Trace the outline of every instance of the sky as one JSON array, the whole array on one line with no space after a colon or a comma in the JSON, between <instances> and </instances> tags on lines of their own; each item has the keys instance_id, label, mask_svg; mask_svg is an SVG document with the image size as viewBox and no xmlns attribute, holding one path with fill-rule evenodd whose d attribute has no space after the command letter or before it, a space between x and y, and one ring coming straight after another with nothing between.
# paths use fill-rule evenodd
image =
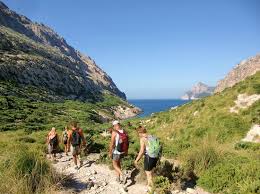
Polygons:
<instances>
[{"instance_id":1,"label":"sky","mask_svg":"<svg viewBox=\"0 0 260 194\"><path fill-rule=\"evenodd\" d=\"M110 75L120 90L126 93L128 99L169 99L178 98L195 84L200 81L212 86L216 85L218 80L222 79L234 66L242 60L260 53L260 0L145 0L36 0L2 0L10 8L34 21L43 23L49 26L66 39L68 43L78 50L94 59L99 66Z\"/></svg>"}]
</instances>

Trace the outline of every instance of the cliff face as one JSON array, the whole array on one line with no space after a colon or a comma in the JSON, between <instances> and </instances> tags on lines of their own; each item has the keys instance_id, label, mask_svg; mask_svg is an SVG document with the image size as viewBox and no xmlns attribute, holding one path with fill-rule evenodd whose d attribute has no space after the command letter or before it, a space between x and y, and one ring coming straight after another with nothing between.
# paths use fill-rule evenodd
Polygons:
<instances>
[{"instance_id":1,"label":"cliff face","mask_svg":"<svg viewBox=\"0 0 260 194\"><path fill-rule=\"evenodd\" d=\"M33 22L26 17L18 14L11 10L4 4L0 0L0 80L13 81L25 85L33 85L39 87L43 87L53 92L70 99L77 99L86 100L90 98L98 98L102 92L107 91L124 99L126 99L125 94L119 90L111 78L100 68L96 65L95 61L88 56L84 55L72 47L61 37L50 28L42 24Z\"/></svg>"},{"instance_id":2,"label":"cliff face","mask_svg":"<svg viewBox=\"0 0 260 194\"><path fill-rule=\"evenodd\" d=\"M252 75L253 75L258 71L260 71L260 54L257 55L241 62L229 73L228 74L224 79L219 81L215 90L215 93L223 91L226 88L234 86L237 83L243 80Z\"/></svg>"},{"instance_id":3,"label":"cliff face","mask_svg":"<svg viewBox=\"0 0 260 194\"><path fill-rule=\"evenodd\" d=\"M193 86L191 90L186 92L181 98L181 99L186 100L190 100L197 99L208 96L212 94L214 90L214 87L207 86L206 84L200 82L198 83L197 84Z\"/></svg>"}]
</instances>

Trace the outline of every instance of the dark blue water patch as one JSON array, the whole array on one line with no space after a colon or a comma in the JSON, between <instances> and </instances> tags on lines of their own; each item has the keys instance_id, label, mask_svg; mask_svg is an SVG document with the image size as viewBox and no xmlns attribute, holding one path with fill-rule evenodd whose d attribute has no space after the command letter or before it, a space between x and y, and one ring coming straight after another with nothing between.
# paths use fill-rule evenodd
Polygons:
<instances>
[{"instance_id":1,"label":"dark blue water patch","mask_svg":"<svg viewBox=\"0 0 260 194\"><path fill-rule=\"evenodd\" d=\"M137 116L142 117L150 116L153 113L157 113L157 112L169 110L172 107L174 107L182 105L190 101L186 100L174 99L134 99L132 100L128 100L130 103L142 109L143 111L144 112Z\"/></svg>"}]
</instances>

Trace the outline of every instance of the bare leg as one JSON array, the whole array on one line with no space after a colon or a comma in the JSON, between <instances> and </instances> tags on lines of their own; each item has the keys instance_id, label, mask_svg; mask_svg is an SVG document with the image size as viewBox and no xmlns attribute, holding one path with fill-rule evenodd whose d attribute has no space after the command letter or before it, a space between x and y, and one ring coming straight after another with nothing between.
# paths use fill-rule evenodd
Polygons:
<instances>
[{"instance_id":1,"label":"bare leg","mask_svg":"<svg viewBox=\"0 0 260 194\"><path fill-rule=\"evenodd\" d=\"M68 155L68 147L66 143L64 146L65 150L65 154Z\"/></svg>"},{"instance_id":2,"label":"bare leg","mask_svg":"<svg viewBox=\"0 0 260 194\"><path fill-rule=\"evenodd\" d=\"M115 170L118 177L120 177L122 174L120 160L113 160L113 166Z\"/></svg>"},{"instance_id":3,"label":"bare leg","mask_svg":"<svg viewBox=\"0 0 260 194\"><path fill-rule=\"evenodd\" d=\"M75 165L77 166L77 155L73 155L73 160Z\"/></svg>"},{"instance_id":4,"label":"bare leg","mask_svg":"<svg viewBox=\"0 0 260 194\"><path fill-rule=\"evenodd\" d=\"M152 182L153 176L153 172L151 171L145 171L145 172L147 176L147 180L148 184L147 183L149 191L151 192L151 191L153 187L153 180Z\"/></svg>"}]
</instances>

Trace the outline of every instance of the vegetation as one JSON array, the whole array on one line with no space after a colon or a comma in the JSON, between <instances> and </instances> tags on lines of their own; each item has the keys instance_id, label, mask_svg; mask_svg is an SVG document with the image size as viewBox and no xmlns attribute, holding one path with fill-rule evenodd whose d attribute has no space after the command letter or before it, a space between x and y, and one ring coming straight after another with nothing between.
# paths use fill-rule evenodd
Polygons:
<instances>
[{"instance_id":1,"label":"vegetation","mask_svg":"<svg viewBox=\"0 0 260 194\"><path fill-rule=\"evenodd\" d=\"M260 124L260 102L258 101L248 108L240 110L238 114L234 113L230 113L229 109L236 104L234 102L237 98L238 94L247 93L248 95L253 94L260 94L260 72L233 87L227 89L221 93L199 100L193 101L176 109L161 113L154 114L152 117L144 119L140 121L132 121L137 125L140 123L144 124L149 130L160 138L164 145L164 156L168 158L174 158L178 160L182 163L181 176L181 180L189 180L193 179L200 186L211 192L218 193L260 193L259 185L260 176L259 172L260 160L260 149L259 144L239 142L249 130L253 124Z\"/></svg>"},{"instance_id":2,"label":"vegetation","mask_svg":"<svg viewBox=\"0 0 260 194\"><path fill-rule=\"evenodd\" d=\"M172 182L176 182L176 177L182 181L193 180L200 186L211 192L218 193L259 193L260 167L260 153L258 144L240 142L252 125L260 123L260 101L255 103L247 109L240 110L238 114L230 113L229 109L233 106L238 94L244 93L251 94L260 94L260 72L231 88L227 89L223 92L200 100L193 101L176 109L156 114L148 118L141 119L137 118L124 121L124 128L128 131L130 138L130 148L128 157L124 161L123 166L128 169L132 168L133 161L139 149L139 140L134 129L141 124L146 126L149 131L160 138L164 148L163 153L164 157L178 159L181 163L181 169L175 169L169 164L160 164L156 170L159 177L155 179L155 186L160 188L160 192L165 192L169 189ZM101 152L102 158L101 162L108 162L107 150L110 137L104 137L99 134L111 125L107 123L102 124L101 119L98 113L106 114L108 117L112 117L110 106L118 105L124 103L118 98L104 93L104 100L96 103L86 103L78 101L60 100L53 101L53 97L46 94L46 98L37 97L38 93L37 88L27 87L21 89L13 83L0 82L0 88L1 95L0 100L0 128L1 132L0 143L0 156L1 160L0 167L0 180L5 180L0 182L0 193L31 193L35 192L40 193L48 192L45 188L54 189L52 185L60 179L52 171L50 164L45 159L45 137L48 129L54 125L59 131L71 120L77 120L86 133L89 147L92 152ZM129 120L133 126L128 126ZM14 180L17 184L13 186ZM12 91L7 92L7 88Z\"/></svg>"},{"instance_id":3,"label":"vegetation","mask_svg":"<svg viewBox=\"0 0 260 194\"><path fill-rule=\"evenodd\" d=\"M47 133L52 126L56 127L61 136L61 130L72 120L77 120L85 131L89 146L92 152L106 152L107 148L108 138L100 138L100 134L107 124L102 125L102 119L99 112L108 117L113 117L111 107L126 103L119 98L108 94L104 94L104 101L100 101L95 103L67 100L63 100L59 97L50 95L49 93L34 87L22 87L10 82L0 82L0 146L0 181L0 193L8 193L12 194L21 193L27 194L30 193L49 193L54 189L57 182L60 181L60 177L55 174L50 164L46 159L46 146L45 142ZM64 149L61 146L60 150Z\"/></svg>"}]
</instances>

